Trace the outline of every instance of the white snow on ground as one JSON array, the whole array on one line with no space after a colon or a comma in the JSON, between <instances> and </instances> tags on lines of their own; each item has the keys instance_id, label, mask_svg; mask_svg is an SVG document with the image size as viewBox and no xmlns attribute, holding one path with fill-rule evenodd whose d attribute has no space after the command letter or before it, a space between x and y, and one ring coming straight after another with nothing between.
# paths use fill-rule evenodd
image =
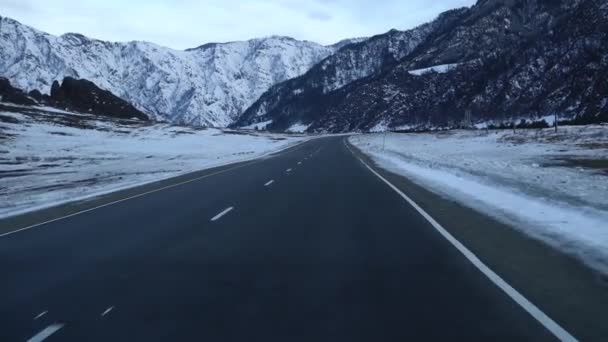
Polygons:
<instances>
[{"instance_id":1,"label":"white snow on ground","mask_svg":"<svg viewBox=\"0 0 608 342\"><path fill-rule=\"evenodd\" d=\"M310 124L306 125L307 124L298 123L293 125L285 131L292 133L302 133L306 131L310 126Z\"/></svg>"},{"instance_id":2,"label":"white snow on ground","mask_svg":"<svg viewBox=\"0 0 608 342\"><path fill-rule=\"evenodd\" d=\"M562 127L557 134L551 129L542 130L498 131L451 131L438 133L410 134L387 134L386 149L382 150L383 138L381 134L355 136L350 138L351 142L370 156L382 167L405 176L445 197L457 200L468 206L486 213L530 235L576 256L598 270L608 273L608 126L588 126L584 127Z\"/></svg>"},{"instance_id":3,"label":"white snow on ground","mask_svg":"<svg viewBox=\"0 0 608 342\"><path fill-rule=\"evenodd\" d=\"M426 68L408 71L411 75L418 76L420 76L430 72L442 73L446 73L455 68L460 64L457 63L455 64L448 64L438 65Z\"/></svg>"},{"instance_id":4,"label":"white snow on ground","mask_svg":"<svg viewBox=\"0 0 608 342\"><path fill-rule=\"evenodd\" d=\"M76 115L85 115L87 114L82 114L74 113L52 107L46 106L35 106L34 108L40 111L51 113L69 114ZM33 107L31 106L22 105L6 102L4 102L0 101L0 103L11 107L18 108L26 109L30 109ZM1 96L0 99L1 101Z\"/></svg>"},{"instance_id":5,"label":"white snow on ground","mask_svg":"<svg viewBox=\"0 0 608 342\"><path fill-rule=\"evenodd\" d=\"M499 120L494 120L478 122L472 125L476 129L486 129L493 126L497 127L506 125L510 127L513 123L517 124L524 122L528 124L539 123L543 121L550 127L554 127L556 115L547 115L539 117L531 118L513 118L509 121ZM574 119L571 117L563 116L559 116L559 120L566 119Z\"/></svg>"},{"instance_id":6,"label":"white snow on ground","mask_svg":"<svg viewBox=\"0 0 608 342\"><path fill-rule=\"evenodd\" d=\"M289 147L308 138L303 137L250 132L246 133L213 129L199 129L161 124L151 124L134 121L118 121L86 115L74 115L62 113L36 113L25 110L19 113L0 111L0 217L5 217L78 199L82 199L198 170L259 157Z\"/></svg>"}]
</instances>

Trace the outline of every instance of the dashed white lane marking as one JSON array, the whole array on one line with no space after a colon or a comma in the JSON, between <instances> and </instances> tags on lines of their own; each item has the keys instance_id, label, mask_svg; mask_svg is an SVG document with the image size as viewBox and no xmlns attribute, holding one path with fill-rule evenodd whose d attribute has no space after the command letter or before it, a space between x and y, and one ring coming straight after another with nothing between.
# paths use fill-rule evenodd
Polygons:
<instances>
[{"instance_id":1,"label":"dashed white lane marking","mask_svg":"<svg viewBox=\"0 0 608 342\"><path fill-rule=\"evenodd\" d=\"M34 316L34 320L38 320L40 318L44 316L48 313L48 311L44 311L42 312L35 317Z\"/></svg>"},{"instance_id":2,"label":"dashed white lane marking","mask_svg":"<svg viewBox=\"0 0 608 342\"><path fill-rule=\"evenodd\" d=\"M27 340L27 342L41 342L43 341L59 330L65 325L61 324L52 324L41 331L34 336Z\"/></svg>"},{"instance_id":3,"label":"dashed white lane marking","mask_svg":"<svg viewBox=\"0 0 608 342\"><path fill-rule=\"evenodd\" d=\"M98 206L61 217L47 221L39 223L26 227L5 233L0 234L0 238L3 237L8 236L25 231L51 223L69 218L116 204L124 202L168 189L173 188L191 183L217 175L225 173L258 163L265 159L258 159L247 163L233 167L209 174L182 182L160 188L111 202Z\"/></svg>"},{"instance_id":4,"label":"dashed white lane marking","mask_svg":"<svg viewBox=\"0 0 608 342\"><path fill-rule=\"evenodd\" d=\"M303 162L298 162L298 165L301 165L302 163Z\"/></svg>"},{"instance_id":5,"label":"dashed white lane marking","mask_svg":"<svg viewBox=\"0 0 608 342\"><path fill-rule=\"evenodd\" d=\"M274 183L274 180L271 180L267 182L264 186L267 187Z\"/></svg>"},{"instance_id":6,"label":"dashed white lane marking","mask_svg":"<svg viewBox=\"0 0 608 342\"><path fill-rule=\"evenodd\" d=\"M39 227L44 225L76 216L92 211L137 198L165 190L194 182L231 171L262 162L270 158L277 156L286 151L292 149L290 150L294 151L303 147L306 141L294 146L289 146L283 149L260 156L248 162L246 161L242 161L244 164L239 165L205 175L182 182L174 184L142 193L129 197L114 201L91 208L76 212L71 214L21 228L8 232L0 234L0 238L13 235L25 231Z\"/></svg>"},{"instance_id":7,"label":"dashed white lane marking","mask_svg":"<svg viewBox=\"0 0 608 342\"><path fill-rule=\"evenodd\" d=\"M397 193L417 211L422 216L447 240L493 283L548 330L557 338L562 341L578 341L577 339L521 294L487 266L473 253L454 237L423 209L415 202L398 188L383 177L360 158L355 155L344 139L345 145L349 150L365 167Z\"/></svg>"},{"instance_id":8,"label":"dashed white lane marking","mask_svg":"<svg viewBox=\"0 0 608 342\"><path fill-rule=\"evenodd\" d=\"M233 207L229 207L211 219L212 222L214 222L218 220L223 217L223 216L227 214L235 208Z\"/></svg>"},{"instance_id":9,"label":"dashed white lane marking","mask_svg":"<svg viewBox=\"0 0 608 342\"><path fill-rule=\"evenodd\" d=\"M104 311L101 315L103 317L110 313L114 308L114 306L110 307Z\"/></svg>"},{"instance_id":10,"label":"dashed white lane marking","mask_svg":"<svg viewBox=\"0 0 608 342\"><path fill-rule=\"evenodd\" d=\"M287 173L292 172L292 169L291 168L287 169L286 172L289 172Z\"/></svg>"}]
</instances>

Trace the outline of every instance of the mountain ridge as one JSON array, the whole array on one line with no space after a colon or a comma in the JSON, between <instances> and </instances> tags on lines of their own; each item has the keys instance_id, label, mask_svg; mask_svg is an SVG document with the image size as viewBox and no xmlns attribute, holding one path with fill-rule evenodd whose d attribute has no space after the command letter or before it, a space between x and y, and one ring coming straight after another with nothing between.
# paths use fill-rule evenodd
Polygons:
<instances>
[{"instance_id":1,"label":"mountain ridge","mask_svg":"<svg viewBox=\"0 0 608 342\"><path fill-rule=\"evenodd\" d=\"M287 130L292 126L305 126L309 132L344 132L406 127L459 127L469 114L473 122L510 121L558 114L567 119L577 118L586 122L596 122L608 119L608 99L601 95L607 93L608 65L607 3L600 0L483 0L471 7L439 15L452 20L442 20L399 61L387 63L383 69L352 81L341 87L325 92L314 89L290 95L295 88L293 79L275 85L247 110L235 126L249 125L256 122L265 122L271 130ZM298 78L300 83L313 83L310 72ZM344 63L339 61L336 65L327 67L342 68ZM376 55L376 60L382 59L382 55Z\"/></svg>"},{"instance_id":2,"label":"mountain ridge","mask_svg":"<svg viewBox=\"0 0 608 342\"><path fill-rule=\"evenodd\" d=\"M88 80L130 102L141 111L153 114L154 118L175 123L223 127L229 124L265 91L274 84L304 73L314 64L337 50L340 46L329 46L277 36L222 44L206 44L193 49L177 50L163 47L153 43L138 41L119 43L89 38L79 33L67 33L55 36L30 27L10 18L0 16L0 75L8 78L18 87L28 91L35 89L45 92L49 92L53 81L69 77Z\"/></svg>"},{"instance_id":3,"label":"mountain ridge","mask_svg":"<svg viewBox=\"0 0 608 342\"><path fill-rule=\"evenodd\" d=\"M441 14L434 20L405 31L393 29L385 33L373 36L363 41L348 45L318 63L303 75L283 82L273 86L265 93L250 107L240 117L232 126L235 127L251 125L260 122L268 121L277 108L284 109L289 112L296 107L300 109L304 108L299 115L308 113L308 105L313 104L321 97L330 92L335 91L349 84L381 72L393 65L410 53L433 31L435 27L455 20L467 7L448 10ZM309 112L314 112L317 108L312 108ZM286 128L279 124L282 129Z\"/></svg>"}]
</instances>

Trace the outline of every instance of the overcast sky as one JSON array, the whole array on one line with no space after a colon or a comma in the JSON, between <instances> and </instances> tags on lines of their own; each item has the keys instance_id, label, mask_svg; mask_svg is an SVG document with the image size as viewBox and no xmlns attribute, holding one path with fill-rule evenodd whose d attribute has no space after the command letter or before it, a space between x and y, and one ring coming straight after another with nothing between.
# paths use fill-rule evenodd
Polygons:
<instances>
[{"instance_id":1,"label":"overcast sky","mask_svg":"<svg viewBox=\"0 0 608 342\"><path fill-rule=\"evenodd\" d=\"M476 0L76 0L0 0L0 15L11 17L35 28L57 35L69 32L75 32L99 39L114 41L144 40L178 49L190 48L209 42L222 42L247 39L272 35L285 35L326 44L330 44L345 38L368 36L385 32L392 28L408 29L432 19L444 10L474 4Z\"/></svg>"}]
</instances>

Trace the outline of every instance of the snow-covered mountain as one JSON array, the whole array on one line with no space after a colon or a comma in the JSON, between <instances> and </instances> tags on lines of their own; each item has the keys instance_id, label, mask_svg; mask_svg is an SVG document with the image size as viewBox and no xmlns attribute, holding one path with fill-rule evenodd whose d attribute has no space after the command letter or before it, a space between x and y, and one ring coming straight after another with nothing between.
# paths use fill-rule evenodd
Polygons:
<instances>
[{"instance_id":1,"label":"snow-covered mountain","mask_svg":"<svg viewBox=\"0 0 608 342\"><path fill-rule=\"evenodd\" d=\"M391 44L386 44L375 50L367 48L377 39L386 39L391 33L346 47L318 64L303 76L275 85L245 112L234 126L245 126L261 122L271 130L288 130L294 127L320 132L446 127L454 127L471 122L509 122L556 115L581 122L608 122L608 2L603 0L480 0L473 7L446 12L431 24L411 31L416 33L402 40L402 54L391 59ZM366 61L367 66L360 66L359 59ZM346 55L346 51L353 51L353 57Z\"/></svg>"},{"instance_id":2,"label":"snow-covered mountain","mask_svg":"<svg viewBox=\"0 0 608 342\"><path fill-rule=\"evenodd\" d=\"M79 34L67 34L57 37L37 30L5 17L0 17L0 76L6 77L17 87L28 91L36 89L48 94L54 81L70 77L92 81L98 86L127 100L141 110L157 118L180 124L207 125L223 127L228 125L272 85L303 74L315 64L350 42L341 42L333 46L324 46L311 42L276 36L239 42L206 44L196 48L184 51L174 50L146 42L113 43L88 38Z\"/></svg>"},{"instance_id":3,"label":"snow-covered mountain","mask_svg":"<svg viewBox=\"0 0 608 342\"><path fill-rule=\"evenodd\" d=\"M361 39L350 44L331 55L313 67L303 75L276 85L271 88L258 99L232 126L237 127L242 127L254 125L258 123L273 121L272 128L277 129L284 129L299 120L302 124L309 124L315 116L319 114L316 107L317 101L332 92L358 80L381 73L414 51L437 27L449 25L466 9L462 8L445 12L433 21L410 30L404 31L393 30L367 39Z\"/></svg>"}]
</instances>

